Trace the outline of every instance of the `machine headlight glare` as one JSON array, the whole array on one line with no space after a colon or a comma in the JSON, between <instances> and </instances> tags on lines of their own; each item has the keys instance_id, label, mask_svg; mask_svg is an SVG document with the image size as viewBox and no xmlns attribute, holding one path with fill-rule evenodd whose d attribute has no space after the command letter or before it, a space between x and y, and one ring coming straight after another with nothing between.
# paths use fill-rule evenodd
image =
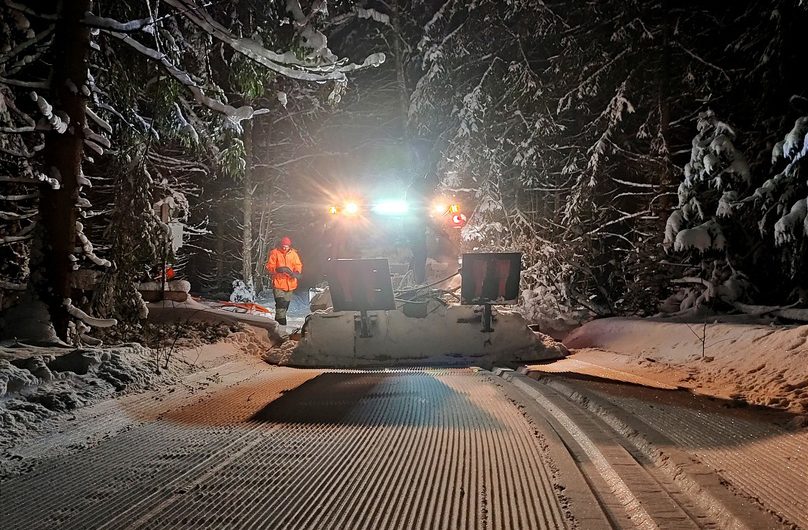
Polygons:
<instances>
[{"instance_id":1,"label":"machine headlight glare","mask_svg":"<svg viewBox=\"0 0 808 530\"><path fill-rule=\"evenodd\" d=\"M409 210L409 206L406 201L400 200L383 200L374 205L372 209L373 212L382 215L401 215L406 214Z\"/></svg>"}]
</instances>

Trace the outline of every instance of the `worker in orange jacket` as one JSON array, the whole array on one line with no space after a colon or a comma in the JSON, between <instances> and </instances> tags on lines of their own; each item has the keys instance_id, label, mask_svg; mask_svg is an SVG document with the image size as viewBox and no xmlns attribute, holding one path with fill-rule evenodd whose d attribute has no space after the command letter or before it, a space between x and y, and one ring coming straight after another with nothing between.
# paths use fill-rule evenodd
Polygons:
<instances>
[{"instance_id":1,"label":"worker in orange jacket","mask_svg":"<svg viewBox=\"0 0 808 530\"><path fill-rule=\"evenodd\" d=\"M302 273L302 262L296 250L291 247L292 242L289 237L283 237L278 247L272 249L269 253L266 268L272 278L276 313L275 320L282 325L287 325L287 311L291 302L294 290L298 287L298 281Z\"/></svg>"}]
</instances>

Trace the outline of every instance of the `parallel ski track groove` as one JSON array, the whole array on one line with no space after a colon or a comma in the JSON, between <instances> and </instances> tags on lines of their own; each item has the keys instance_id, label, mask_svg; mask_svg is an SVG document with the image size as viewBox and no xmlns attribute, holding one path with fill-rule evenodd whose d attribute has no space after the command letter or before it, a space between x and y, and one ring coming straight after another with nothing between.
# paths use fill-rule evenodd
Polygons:
<instances>
[{"instance_id":1,"label":"parallel ski track groove","mask_svg":"<svg viewBox=\"0 0 808 530\"><path fill-rule=\"evenodd\" d=\"M477 529L564 528L566 524L548 466L532 427L488 376L465 370L431 370L325 372L340 378L341 393L332 397L313 371L266 372L254 379L109 439L89 451L49 462L31 474L4 482L0 514L13 513L13 525L3 528L161 528L368 528L472 528ZM255 415L257 410L286 393L281 417L290 420L266 421ZM341 412L345 416L312 423L305 418L305 408ZM43 510L36 489L52 483L49 504L55 507L51 514ZM305 407L295 417L297 402ZM297 386L308 379L313 385Z\"/></svg>"},{"instance_id":2,"label":"parallel ski track groove","mask_svg":"<svg viewBox=\"0 0 808 530\"><path fill-rule=\"evenodd\" d=\"M129 431L91 450L92 458L73 456L64 461L46 462L33 473L3 484L0 498L1 514L13 507L15 528L99 528L104 522L110 522L119 506L134 506L151 496L164 484L172 483L178 473L178 466L184 472L206 461L218 444L225 446L235 439L230 433L232 426L218 426L210 428L168 429L161 423L151 423ZM268 391L289 385L289 372L266 371L261 374ZM48 489L48 505L59 506L54 513L43 515L39 491L43 484L62 486ZM151 487L133 488L132 483L145 477ZM177 465L181 460L187 465Z\"/></svg>"}]
</instances>

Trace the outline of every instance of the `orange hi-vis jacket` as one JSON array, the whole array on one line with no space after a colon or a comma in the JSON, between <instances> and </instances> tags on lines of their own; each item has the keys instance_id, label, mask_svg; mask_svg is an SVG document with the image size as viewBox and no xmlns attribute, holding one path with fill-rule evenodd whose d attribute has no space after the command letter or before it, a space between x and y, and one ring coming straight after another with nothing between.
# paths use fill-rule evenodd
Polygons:
<instances>
[{"instance_id":1,"label":"orange hi-vis jacket","mask_svg":"<svg viewBox=\"0 0 808 530\"><path fill-rule=\"evenodd\" d=\"M292 248L285 252L279 248L274 248L270 251L266 265L266 268L273 278L273 287L279 289L286 291L292 291L296 289L298 285L298 280L287 273L280 272L276 272L277 268L282 267L287 267L295 273L302 273L302 262L296 250Z\"/></svg>"}]
</instances>

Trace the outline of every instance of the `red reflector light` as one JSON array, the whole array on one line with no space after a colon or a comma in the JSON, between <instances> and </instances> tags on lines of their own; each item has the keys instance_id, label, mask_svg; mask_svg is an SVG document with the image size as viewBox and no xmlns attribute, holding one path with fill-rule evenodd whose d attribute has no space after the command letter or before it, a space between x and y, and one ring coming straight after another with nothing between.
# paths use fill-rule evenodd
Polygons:
<instances>
[{"instance_id":1,"label":"red reflector light","mask_svg":"<svg viewBox=\"0 0 808 530\"><path fill-rule=\"evenodd\" d=\"M452 216L452 224L458 227L462 227L466 223L467 219L465 215L462 213L457 213Z\"/></svg>"}]
</instances>

